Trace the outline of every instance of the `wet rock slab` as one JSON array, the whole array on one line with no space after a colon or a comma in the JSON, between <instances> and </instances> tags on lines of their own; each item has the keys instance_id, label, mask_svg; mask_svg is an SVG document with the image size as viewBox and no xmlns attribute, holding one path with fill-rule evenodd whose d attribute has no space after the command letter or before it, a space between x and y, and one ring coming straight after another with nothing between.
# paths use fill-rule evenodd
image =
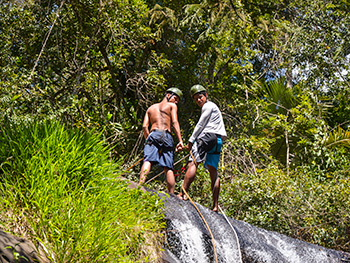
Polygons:
<instances>
[{"instance_id":1,"label":"wet rock slab","mask_svg":"<svg viewBox=\"0 0 350 263\"><path fill-rule=\"evenodd\" d=\"M350 254L343 252L330 249L315 245L274 232L255 227L245 222L228 218L220 213L216 213L196 203L199 213L191 201L183 201L179 199L174 195L167 197L164 194L159 196L164 198L165 208L164 212L167 220L167 233L163 256L163 262L172 263L193 263L218 262L227 263L232 262L243 263L339 263L350 262ZM206 221L212 233L211 235L204 221ZM214 246L217 256L214 256ZM212 235L214 238L214 242L212 242ZM204 219L198 214L201 213Z\"/></svg>"}]
</instances>

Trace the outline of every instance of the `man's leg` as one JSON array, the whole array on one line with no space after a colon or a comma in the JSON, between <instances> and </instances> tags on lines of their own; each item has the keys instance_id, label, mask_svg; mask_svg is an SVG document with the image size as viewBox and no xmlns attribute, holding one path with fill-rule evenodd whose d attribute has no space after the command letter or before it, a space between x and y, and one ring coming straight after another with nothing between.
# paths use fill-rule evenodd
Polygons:
<instances>
[{"instance_id":1,"label":"man's leg","mask_svg":"<svg viewBox=\"0 0 350 263\"><path fill-rule=\"evenodd\" d=\"M220 179L219 179L217 171L215 167L208 165L208 169L210 174L211 180L211 185L213 196L213 211L218 212L218 202L220 187Z\"/></svg>"},{"instance_id":2,"label":"man's leg","mask_svg":"<svg viewBox=\"0 0 350 263\"><path fill-rule=\"evenodd\" d=\"M164 167L164 172L166 176L167 186L168 192L174 194L175 186L175 178L173 170L172 170L168 168Z\"/></svg>"},{"instance_id":3,"label":"man's leg","mask_svg":"<svg viewBox=\"0 0 350 263\"><path fill-rule=\"evenodd\" d=\"M192 161L188 163L188 167L186 172L184 180L183 185L182 185L186 192L188 192L188 190L192 182L194 181L196 173L197 167L193 161ZM181 191L178 195L179 198L185 200L187 200L187 196L186 198L184 191L183 193L182 188Z\"/></svg>"},{"instance_id":4,"label":"man's leg","mask_svg":"<svg viewBox=\"0 0 350 263\"><path fill-rule=\"evenodd\" d=\"M144 183L145 183L147 176L151 169L151 163L149 161L145 161L142 166L141 169L139 185L140 185Z\"/></svg>"}]
</instances>

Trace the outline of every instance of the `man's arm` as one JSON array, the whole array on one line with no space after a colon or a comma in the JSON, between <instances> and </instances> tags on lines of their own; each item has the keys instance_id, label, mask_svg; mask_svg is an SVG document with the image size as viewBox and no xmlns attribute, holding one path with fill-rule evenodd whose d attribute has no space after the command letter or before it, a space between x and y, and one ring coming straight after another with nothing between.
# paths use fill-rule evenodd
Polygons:
<instances>
[{"instance_id":1,"label":"man's arm","mask_svg":"<svg viewBox=\"0 0 350 263\"><path fill-rule=\"evenodd\" d=\"M212 108L208 107L208 105L207 103L203 105L201 115L199 120L196 125L194 130L189 140L189 142L193 144L196 139L203 130L207 124L209 120L211 112L212 112Z\"/></svg>"},{"instance_id":2,"label":"man's arm","mask_svg":"<svg viewBox=\"0 0 350 263\"><path fill-rule=\"evenodd\" d=\"M174 130L179 142L177 146L176 145L176 150L180 150L184 147L181 134L180 126L178 121L177 112L177 106L175 103L171 108L171 117L172 125L174 129Z\"/></svg>"},{"instance_id":3,"label":"man's arm","mask_svg":"<svg viewBox=\"0 0 350 263\"><path fill-rule=\"evenodd\" d=\"M143 131L144 137L146 140L149 135L149 121L148 110L147 110L145 115L144 117L142 129Z\"/></svg>"}]
</instances>

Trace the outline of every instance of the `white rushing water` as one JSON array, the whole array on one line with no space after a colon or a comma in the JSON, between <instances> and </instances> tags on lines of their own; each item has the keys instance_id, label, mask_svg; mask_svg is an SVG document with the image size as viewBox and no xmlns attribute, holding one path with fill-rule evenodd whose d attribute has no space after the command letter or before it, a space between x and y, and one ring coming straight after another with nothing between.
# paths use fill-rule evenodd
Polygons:
<instances>
[{"instance_id":1,"label":"white rushing water","mask_svg":"<svg viewBox=\"0 0 350 263\"><path fill-rule=\"evenodd\" d=\"M172 205L172 210L175 209L174 215L168 228L168 235L167 245L169 249L176 257L180 262L193 263L216 262L212 237L199 213L187 202L185 205ZM214 235L214 240L215 248L219 263L220 262L241 262L240 259L239 247L236 241L232 228L227 228L227 223L223 217L217 218L218 214L208 211L200 206L201 212Z\"/></svg>"}]
</instances>

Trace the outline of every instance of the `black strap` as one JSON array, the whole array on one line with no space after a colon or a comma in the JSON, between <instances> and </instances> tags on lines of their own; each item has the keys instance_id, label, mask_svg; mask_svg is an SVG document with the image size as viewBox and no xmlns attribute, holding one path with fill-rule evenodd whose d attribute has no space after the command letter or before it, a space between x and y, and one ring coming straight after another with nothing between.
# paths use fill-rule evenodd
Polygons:
<instances>
[{"instance_id":1,"label":"black strap","mask_svg":"<svg viewBox=\"0 0 350 263\"><path fill-rule=\"evenodd\" d=\"M154 129L150 132L156 131L154 132L166 132L170 134L171 134L169 130L159 129Z\"/></svg>"},{"instance_id":2,"label":"black strap","mask_svg":"<svg viewBox=\"0 0 350 263\"><path fill-rule=\"evenodd\" d=\"M160 153L162 151L170 151L174 150L174 147L163 147L165 146L159 148ZM154 145L158 148L157 145L156 145L151 141L150 140L146 140L145 145Z\"/></svg>"},{"instance_id":3,"label":"black strap","mask_svg":"<svg viewBox=\"0 0 350 263\"><path fill-rule=\"evenodd\" d=\"M222 152L220 151L218 151L218 144L216 144L215 149L215 150L216 151L207 153L210 154L218 155Z\"/></svg>"}]
</instances>

